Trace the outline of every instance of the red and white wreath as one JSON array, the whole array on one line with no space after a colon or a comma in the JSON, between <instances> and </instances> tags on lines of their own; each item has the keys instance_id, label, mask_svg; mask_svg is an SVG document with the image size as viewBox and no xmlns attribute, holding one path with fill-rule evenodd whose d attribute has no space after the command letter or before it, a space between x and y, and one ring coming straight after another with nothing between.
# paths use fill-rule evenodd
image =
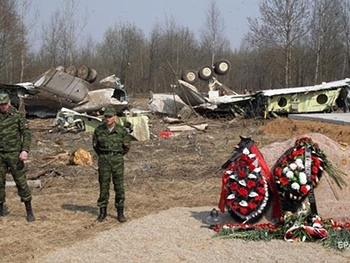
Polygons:
<instances>
[{"instance_id":1,"label":"red and white wreath","mask_svg":"<svg viewBox=\"0 0 350 263\"><path fill-rule=\"evenodd\" d=\"M227 168L223 177L225 181L226 193L227 193L225 203L227 208L231 215L239 221L247 222L252 219L260 216L266 207L269 196L268 185L267 181L261 172L261 167L259 167L259 161L255 154L250 152L248 148L244 148L240 156L233 160Z\"/></svg>"}]
</instances>

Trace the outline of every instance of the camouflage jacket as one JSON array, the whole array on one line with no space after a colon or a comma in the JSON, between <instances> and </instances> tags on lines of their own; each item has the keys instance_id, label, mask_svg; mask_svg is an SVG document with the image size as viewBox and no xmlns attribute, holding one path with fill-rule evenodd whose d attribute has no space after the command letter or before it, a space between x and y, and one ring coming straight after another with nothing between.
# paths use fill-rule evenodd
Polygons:
<instances>
[{"instance_id":1,"label":"camouflage jacket","mask_svg":"<svg viewBox=\"0 0 350 263\"><path fill-rule=\"evenodd\" d=\"M93 136L93 147L96 153L99 155L104 152L114 152L123 154L123 155L127 153L130 147L130 142L132 138L124 127L116 123L114 129L110 132L107 127L105 123L98 126L95 130Z\"/></svg>"},{"instance_id":2,"label":"camouflage jacket","mask_svg":"<svg viewBox=\"0 0 350 263\"><path fill-rule=\"evenodd\" d=\"M30 132L26 118L18 111L11 105L9 109L6 113L0 113L0 152L15 152L28 151L30 150L31 136L31 132Z\"/></svg>"}]
</instances>

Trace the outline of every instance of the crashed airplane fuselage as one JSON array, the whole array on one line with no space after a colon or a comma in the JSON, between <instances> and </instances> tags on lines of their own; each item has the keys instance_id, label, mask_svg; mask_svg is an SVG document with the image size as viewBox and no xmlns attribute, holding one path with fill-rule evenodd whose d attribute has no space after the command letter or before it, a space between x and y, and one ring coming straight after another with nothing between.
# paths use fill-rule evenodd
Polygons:
<instances>
[{"instance_id":1,"label":"crashed airplane fuselage","mask_svg":"<svg viewBox=\"0 0 350 263\"><path fill-rule=\"evenodd\" d=\"M197 111L207 116L210 115L215 116L215 112L222 114L226 113L230 116L259 117L265 117L277 115L285 115L291 113L304 113L331 112L338 108L337 100L341 97L340 95L342 90L350 88L350 79L344 79L313 86L278 89L263 90L252 94L220 95L218 91L208 91L208 97L202 96L194 86L182 80L178 81L179 85L176 87L175 92L187 105L192 107ZM345 101L345 98L341 98L341 101Z\"/></svg>"}]
</instances>

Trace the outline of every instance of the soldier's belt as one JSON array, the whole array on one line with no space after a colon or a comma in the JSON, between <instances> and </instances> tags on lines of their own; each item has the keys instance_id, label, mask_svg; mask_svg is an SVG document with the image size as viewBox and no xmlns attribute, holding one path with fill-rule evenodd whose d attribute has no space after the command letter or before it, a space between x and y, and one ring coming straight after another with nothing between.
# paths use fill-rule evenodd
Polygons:
<instances>
[{"instance_id":1,"label":"soldier's belt","mask_svg":"<svg viewBox=\"0 0 350 263\"><path fill-rule=\"evenodd\" d=\"M122 155L124 153L117 151L104 151L99 154L101 155L120 155L118 154Z\"/></svg>"}]
</instances>

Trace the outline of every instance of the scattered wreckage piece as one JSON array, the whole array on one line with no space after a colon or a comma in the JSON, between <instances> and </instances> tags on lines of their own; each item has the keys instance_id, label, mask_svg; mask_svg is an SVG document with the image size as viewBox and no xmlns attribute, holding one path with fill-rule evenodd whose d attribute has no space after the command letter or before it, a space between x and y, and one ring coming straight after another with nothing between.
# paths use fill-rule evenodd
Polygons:
<instances>
[{"instance_id":1,"label":"scattered wreckage piece","mask_svg":"<svg viewBox=\"0 0 350 263\"><path fill-rule=\"evenodd\" d=\"M30 188L42 188L42 184L40 179L35 179L37 180L27 180L27 183ZM15 187L16 185L17 184L13 181L6 181L6 186L9 187Z\"/></svg>"},{"instance_id":2,"label":"scattered wreckage piece","mask_svg":"<svg viewBox=\"0 0 350 263\"><path fill-rule=\"evenodd\" d=\"M102 117L91 116L86 114L82 114L66 108L62 108L57 114L54 125L59 132L93 132L97 126L102 123ZM126 127L129 132L136 140L141 141L150 140L149 124L148 126L149 119L147 116L141 115L140 116L128 117L130 116L122 117L118 117L116 122Z\"/></svg>"},{"instance_id":3,"label":"scattered wreckage piece","mask_svg":"<svg viewBox=\"0 0 350 263\"><path fill-rule=\"evenodd\" d=\"M75 111L82 113L84 112L89 113L98 111L104 108L109 105L114 105L112 106L116 108L117 112L121 112L128 107L128 102L124 91L111 88L107 88L103 89L93 90L86 95L84 99L77 103L72 109Z\"/></svg>"},{"instance_id":4,"label":"scattered wreckage piece","mask_svg":"<svg viewBox=\"0 0 350 263\"><path fill-rule=\"evenodd\" d=\"M51 69L45 73L41 78L34 82L34 86L39 89L49 92L60 97L71 101L76 103L82 100L88 94L89 90L86 85L86 82L82 79L71 75L62 71L55 69Z\"/></svg>"},{"instance_id":5,"label":"scattered wreckage piece","mask_svg":"<svg viewBox=\"0 0 350 263\"><path fill-rule=\"evenodd\" d=\"M253 113L253 106L251 103L252 95L245 95L220 95L220 91L213 88L215 90L209 90L209 97L205 97L200 94L196 88L196 87L182 80L178 80L179 85L174 90L177 95L190 107L200 114L206 117L211 118L233 117L245 115L247 113ZM216 79L217 85L221 86Z\"/></svg>"},{"instance_id":6,"label":"scattered wreckage piece","mask_svg":"<svg viewBox=\"0 0 350 263\"><path fill-rule=\"evenodd\" d=\"M158 113L174 116L186 105L177 94L163 94L150 92L150 99L148 104L148 108L153 112Z\"/></svg>"},{"instance_id":7,"label":"scattered wreckage piece","mask_svg":"<svg viewBox=\"0 0 350 263\"><path fill-rule=\"evenodd\" d=\"M208 124L192 125L188 125L188 124L186 125L172 125L167 127L168 130L172 132L187 131L197 130L201 131L205 131L208 126Z\"/></svg>"},{"instance_id":8,"label":"scattered wreckage piece","mask_svg":"<svg viewBox=\"0 0 350 263\"><path fill-rule=\"evenodd\" d=\"M132 136L138 141L146 141L150 139L149 123L149 119L148 116L140 115L141 116L129 117L130 116L123 117L119 117L117 118L117 122L127 128L127 129Z\"/></svg>"},{"instance_id":9,"label":"scattered wreckage piece","mask_svg":"<svg viewBox=\"0 0 350 263\"><path fill-rule=\"evenodd\" d=\"M63 132L79 132L84 131L89 132L93 132L96 127L101 124L102 120L102 119L97 117L88 115L86 114L82 114L73 110L68 109L66 108L62 108L62 109L58 111L56 117L54 125L57 127L58 131Z\"/></svg>"},{"instance_id":10,"label":"scattered wreckage piece","mask_svg":"<svg viewBox=\"0 0 350 263\"><path fill-rule=\"evenodd\" d=\"M91 81L89 78L96 78L97 72L90 68L84 66L84 74L90 74L84 79L69 74L58 68L49 70L42 75L38 80L34 82L34 87L40 92L34 97L32 96L25 101L26 107L40 117L42 117L36 112L41 111L46 111L40 115L55 115L63 107L79 112L91 113L102 109L108 105L114 105L119 113L120 112L127 108L129 99L126 92L121 88L125 87L119 82L120 85L114 85L113 88L104 88L96 90L90 90L88 86ZM113 75L107 78L117 78Z\"/></svg>"},{"instance_id":11,"label":"scattered wreckage piece","mask_svg":"<svg viewBox=\"0 0 350 263\"><path fill-rule=\"evenodd\" d=\"M209 101L208 100L200 94L195 86L187 82L182 80L178 80L179 86L175 86L174 92L180 97L183 102L192 107L202 105L200 104L204 104Z\"/></svg>"}]
</instances>

